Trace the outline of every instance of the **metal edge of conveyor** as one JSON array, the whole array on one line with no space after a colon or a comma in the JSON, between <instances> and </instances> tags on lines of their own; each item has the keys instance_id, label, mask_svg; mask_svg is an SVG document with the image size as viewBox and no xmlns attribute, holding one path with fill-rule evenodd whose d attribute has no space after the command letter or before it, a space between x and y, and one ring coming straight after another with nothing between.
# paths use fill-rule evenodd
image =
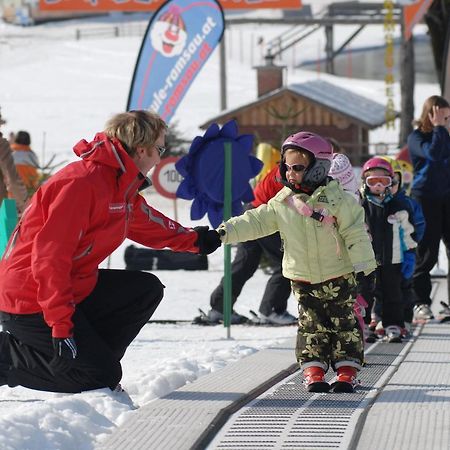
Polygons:
<instances>
[{"instance_id":1,"label":"metal edge of conveyor","mask_svg":"<svg viewBox=\"0 0 450 450\"><path fill-rule=\"evenodd\" d=\"M190 450L204 450L213 439L230 417L236 412L247 404L261 395L273 386L277 384L287 377L299 370L299 365L296 363L290 366L286 369L281 371L251 391L220 411L193 445Z\"/></svg>"},{"instance_id":2,"label":"metal edge of conveyor","mask_svg":"<svg viewBox=\"0 0 450 450\"><path fill-rule=\"evenodd\" d=\"M397 370L392 370L383 384L379 390L378 388L372 399L370 399L369 403L362 413L359 416L355 426L355 433L354 433L349 446L349 450L357 450L358 445L364 426L364 424L371 408L382 391L384 387L394 375ZM414 332L412 341L403 349L403 360L411 350L418 337L422 332L425 324L421 324L416 326ZM432 286L431 298L433 301L435 296L437 293L439 283L434 280L447 278L447 275L443 274L439 274L435 275L430 275L433 281ZM398 370L399 365L397 367Z\"/></svg>"},{"instance_id":3,"label":"metal edge of conveyor","mask_svg":"<svg viewBox=\"0 0 450 450\"><path fill-rule=\"evenodd\" d=\"M355 425L354 432L348 446L348 450L357 450L359 442L368 413L369 414L370 410L385 387L397 371L399 367L411 350L418 337L422 332L424 325L422 324L415 327L411 341L407 343L398 356L392 364L394 366L394 370L386 371L384 376L382 376L374 387L376 388L371 395L369 393L364 400L365 405L362 411L357 418ZM377 345L384 345L381 343L377 343Z\"/></svg>"}]
</instances>

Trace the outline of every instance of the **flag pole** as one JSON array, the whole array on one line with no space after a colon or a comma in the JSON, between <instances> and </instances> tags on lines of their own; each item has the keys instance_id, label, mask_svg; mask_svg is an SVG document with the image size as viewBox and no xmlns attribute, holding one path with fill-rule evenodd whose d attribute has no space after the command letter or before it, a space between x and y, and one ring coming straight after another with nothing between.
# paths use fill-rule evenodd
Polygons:
<instances>
[{"instance_id":1,"label":"flag pole","mask_svg":"<svg viewBox=\"0 0 450 450\"><path fill-rule=\"evenodd\" d=\"M231 244L224 244L224 296L223 301L224 325L227 329L227 338L230 339L231 309L231 292L232 288L231 273ZM224 143L224 157L225 161L224 174L224 196L223 219L224 221L228 220L231 216L232 178L232 143L229 141Z\"/></svg>"}]
</instances>

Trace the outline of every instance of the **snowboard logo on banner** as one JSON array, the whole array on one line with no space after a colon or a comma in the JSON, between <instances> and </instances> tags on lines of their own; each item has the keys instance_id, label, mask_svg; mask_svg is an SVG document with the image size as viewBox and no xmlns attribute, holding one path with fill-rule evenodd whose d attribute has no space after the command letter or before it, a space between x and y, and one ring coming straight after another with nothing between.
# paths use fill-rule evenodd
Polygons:
<instances>
[{"instance_id":1,"label":"snowboard logo on banner","mask_svg":"<svg viewBox=\"0 0 450 450\"><path fill-rule=\"evenodd\" d=\"M165 121L169 122L194 79L210 56L222 37L224 29L224 17L222 8L216 0L169 0L157 10L150 21L141 46L133 77L128 100L127 110L144 109L149 109L159 114Z\"/></svg>"}]
</instances>

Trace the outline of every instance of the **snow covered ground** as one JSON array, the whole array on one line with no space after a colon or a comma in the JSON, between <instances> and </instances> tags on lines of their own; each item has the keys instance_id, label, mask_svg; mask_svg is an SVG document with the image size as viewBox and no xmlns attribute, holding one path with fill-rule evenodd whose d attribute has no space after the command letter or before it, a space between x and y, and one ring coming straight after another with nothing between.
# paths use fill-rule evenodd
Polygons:
<instances>
[{"instance_id":1,"label":"snow covered ground","mask_svg":"<svg viewBox=\"0 0 450 450\"><path fill-rule=\"evenodd\" d=\"M125 108L131 77L140 43L140 37L75 40L75 27L96 26L90 21L73 21L24 29L20 29L0 24L0 106L8 124L1 130L6 133L22 129L31 131L34 149L45 163L55 153L58 161L73 160L71 148L81 138L89 139L102 128L107 118ZM124 373L122 383L136 406L141 406L201 376L268 346L295 336L295 327L277 328L234 326L231 332L232 339L226 339L226 331L222 326L204 328L187 324L169 325L147 324L129 349L123 361ZM124 396L113 394L106 389L74 395L43 393L20 388L0 387L0 449L5 450L88 450L133 413L133 408ZM197 307L208 309L210 293L222 276L223 252L219 250L209 257L210 270L201 272L167 271L155 272L166 286L165 298L154 315L155 319L192 319L197 313ZM219 112L219 59L216 51L195 81L175 115L180 128L189 140L201 132L198 125ZM236 107L256 97L256 77L250 60L235 53L228 63L228 107ZM247 315L249 309L257 310L267 276L259 270L247 284L236 306L237 311ZM384 101L384 84L377 82L341 79L333 81L350 86L358 92ZM173 218L173 203L150 191L147 201ZM178 219L185 225L207 224L206 219L193 223L189 217L189 202L178 200ZM417 85L416 104L420 106L425 98L438 92L438 85ZM295 82L326 75L289 69L287 82ZM387 142L396 141L398 131L375 130L373 139ZM110 263L112 268L124 268L123 251L127 242L112 255ZM375 28L364 39L369 42L382 40L382 28ZM305 44L305 59L318 50L314 41ZM264 36L280 34L281 28L264 28ZM295 315L296 307L292 297L288 309ZM248 32L262 32L262 27L247 27ZM399 89L396 84L397 106Z\"/></svg>"}]
</instances>

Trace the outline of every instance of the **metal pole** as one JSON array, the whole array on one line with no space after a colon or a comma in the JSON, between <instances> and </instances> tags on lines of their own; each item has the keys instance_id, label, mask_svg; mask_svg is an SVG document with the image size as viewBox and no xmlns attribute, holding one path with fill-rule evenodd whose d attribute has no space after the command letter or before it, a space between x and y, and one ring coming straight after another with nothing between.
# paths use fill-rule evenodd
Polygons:
<instances>
[{"instance_id":1,"label":"metal pole","mask_svg":"<svg viewBox=\"0 0 450 450\"><path fill-rule=\"evenodd\" d=\"M334 74L335 73L334 68L334 61L333 50L334 46L333 27L332 25L326 25L325 27L326 43L325 47L326 55L326 72L330 74Z\"/></svg>"},{"instance_id":2,"label":"metal pole","mask_svg":"<svg viewBox=\"0 0 450 450\"><path fill-rule=\"evenodd\" d=\"M220 107L222 111L227 109L227 94L226 81L227 83L226 74L226 54L225 35L225 31L219 45L220 53L220 60L219 64L220 68Z\"/></svg>"},{"instance_id":3,"label":"metal pole","mask_svg":"<svg viewBox=\"0 0 450 450\"><path fill-rule=\"evenodd\" d=\"M223 301L224 325L227 329L227 338L230 338L231 310L232 310L231 303L232 280L231 279L231 244L224 244L224 296ZM231 217L232 175L232 142L224 142L224 149L225 162L224 173L224 196L223 219L225 221Z\"/></svg>"}]
</instances>

